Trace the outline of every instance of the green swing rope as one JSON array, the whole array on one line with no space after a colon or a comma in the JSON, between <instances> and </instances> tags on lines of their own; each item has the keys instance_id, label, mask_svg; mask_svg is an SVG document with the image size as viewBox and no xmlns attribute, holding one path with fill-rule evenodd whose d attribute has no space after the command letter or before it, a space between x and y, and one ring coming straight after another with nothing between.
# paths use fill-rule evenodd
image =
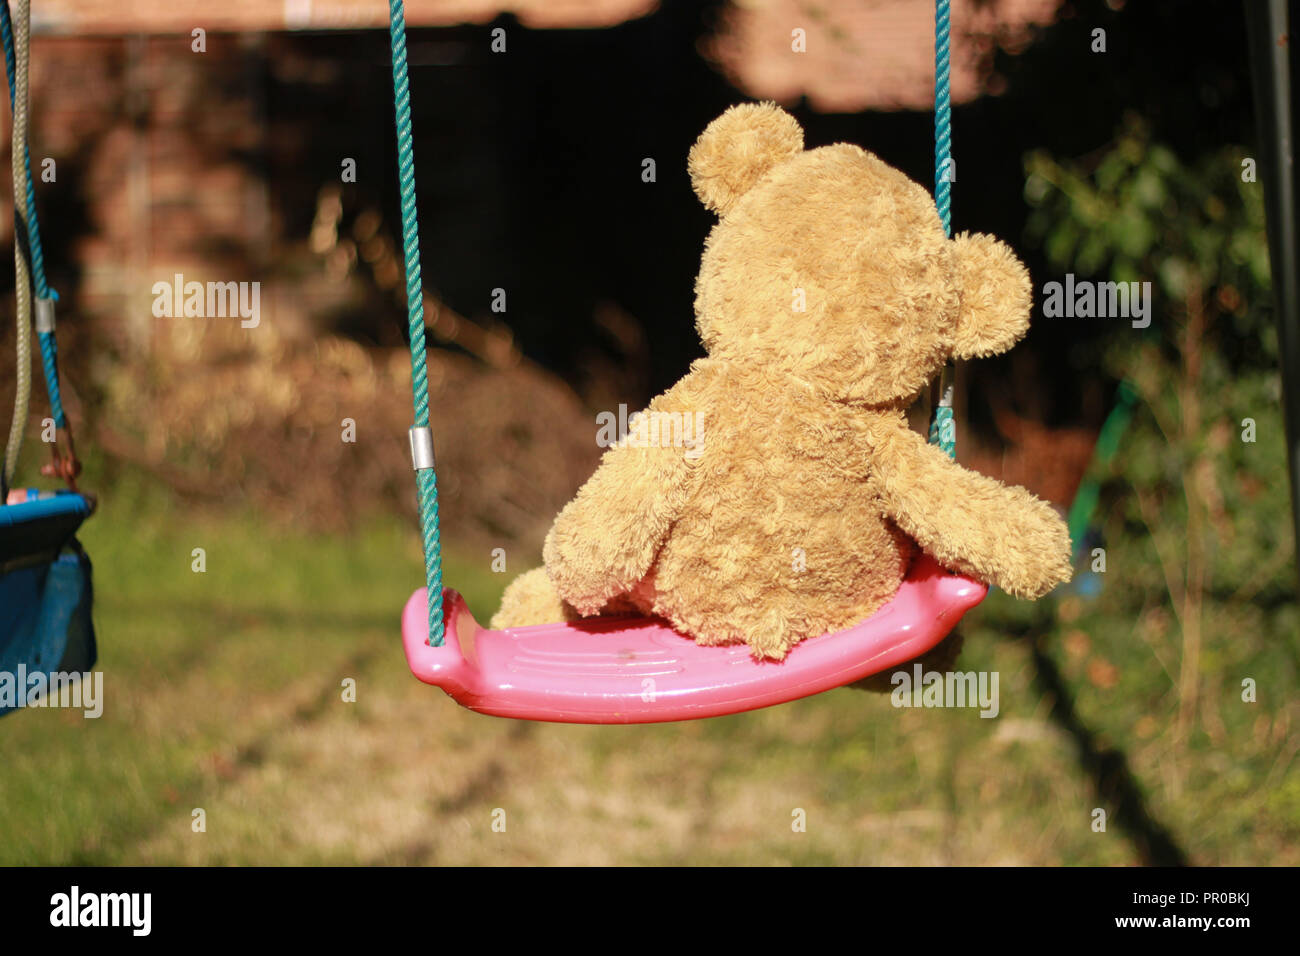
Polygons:
<instances>
[{"instance_id":1,"label":"green swing rope","mask_svg":"<svg viewBox=\"0 0 1300 956\"><path fill-rule=\"evenodd\" d=\"M1100 429L1090 464L1078 489L1068 514L1067 523L1076 561L1080 555L1090 523L1100 501L1101 482L1120 446L1121 439L1131 420L1138 401L1137 391L1129 381L1121 381L1118 387L1116 400Z\"/></svg>"},{"instance_id":2,"label":"green swing rope","mask_svg":"<svg viewBox=\"0 0 1300 956\"><path fill-rule=\"evenodd\" d=\"M428 436L429 410L426 349L412 133L403 0L390 0L390 31L402 220L414 408L413 455L416 444L416 431ZM442 580L437 486L431 453L426 463L417 457L415 463L426 572L429 622L429 645L439 648L444 642L444 625L442 615Z\"/></svg>"},{"instance_id":3,"label":"green swing rope","mask_svg":"<svg viewBox=\"0 0 1300 956\"><path fill-rule=\"evenodd\" d=\"M946 236L951 237L951 145L949 71L950 54L949 45L950 24L949 15L949 0L935 0L935 103L934 112L935 134L935 200ZM934 406L930 423L928 439L930 443L938 446L951 457L955 458L955 423L952 405L952 371L950 365L945 365L932 395Z\"/></svg>"}]
</instances>

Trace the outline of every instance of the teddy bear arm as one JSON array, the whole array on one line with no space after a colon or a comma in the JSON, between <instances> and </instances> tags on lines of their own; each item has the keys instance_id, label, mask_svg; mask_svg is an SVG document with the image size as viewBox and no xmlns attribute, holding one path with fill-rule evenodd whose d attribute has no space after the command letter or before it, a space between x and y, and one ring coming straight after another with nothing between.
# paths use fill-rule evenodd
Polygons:
<instances>
[{"instance_id":1,"label":"teddy bear arm","mask_svg":"<svg viewBox=\"0 0 1300 956\"><path fill-rule=\"evenodd\" d=\"M914 432L901 430L876 447L876 464L880 494L889 518L946 567L973 575L1022 599L1036 599L1072 577L1071 546L1067 527L1051 506L1020 487L1007 485L957 465L946 454Z\"/></svg>"},{"instance_id":2,"label":"teddy bear arm","mask_svg":"<svg viewBox=\"0 0 1300 956\"><path fill-rule=\"evenodd\" d=\"M599 468L558 516L545 540L543 552L545 566L560 596L584 616L597 613L611 598L633 589L648 572L681 507L688 466L681 448L663 447L638 448L621 445L608 450Z\"/></svg>"}]
</instances>

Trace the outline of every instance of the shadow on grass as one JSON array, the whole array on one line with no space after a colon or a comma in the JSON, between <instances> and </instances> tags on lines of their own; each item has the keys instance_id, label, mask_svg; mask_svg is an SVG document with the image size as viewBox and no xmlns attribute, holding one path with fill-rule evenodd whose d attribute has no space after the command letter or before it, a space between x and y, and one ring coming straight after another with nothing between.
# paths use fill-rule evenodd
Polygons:
<instances>
[{"instance_id":1,"label":"shadow on grass","mask_svg":"<svg viewBox=\"0 0 1300 956\"><path fill-rule=\"evenodd\" d=\"M1153 817L1137 780L1130 769L1126 756L1120 749L1103 747L1096 733L1085 724L1077 713L1070 688L1053 659L1044 651L1036 637L1048 629L1050 622L1042 619L1023 628L1016 629L1007 636L1024 642L1030 651L1034 666L1034 682L1051 700L1050 718L1066 731L1075 743L1081 768L1092 781L1099 799L1109 807L1109 816L1133 844L1144 865L1155 866L1185 866L1189 864L1186 854L1166 827Z\"/></svg>"}]
</instances>

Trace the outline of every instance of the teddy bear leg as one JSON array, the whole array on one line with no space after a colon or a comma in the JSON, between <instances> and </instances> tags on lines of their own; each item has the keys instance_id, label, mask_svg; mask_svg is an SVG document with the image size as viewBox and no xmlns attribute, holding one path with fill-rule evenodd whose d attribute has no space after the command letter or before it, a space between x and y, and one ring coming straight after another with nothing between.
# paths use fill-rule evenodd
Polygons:
<instances>
[{"instance_id":1,"label":"teddy bear leg","mask_svg":"<svg viewBox=\"0 0 1300 956\"><path fill-rule=\"evenodd\" d=\"M507 586L499 609L490 621L492 630L573 620L578 617L577 613L559 597L544 567L538 567L522 574Z\"/></svg>"},{"instance_id":2,"label":"teddy bear leg","mask_svg":"<svg viewBox=\"0 0 1300 956\"><path fill-rule=\"evenodd\" d=\"M523 573L507 586L499 609L490 621L490 628L496 630L515 627L580 620L583 616L560 597L544 566ZM634 614L641 610L629 595L617 595L600 610L599 615Z\"/></svg>"}]
</instances>

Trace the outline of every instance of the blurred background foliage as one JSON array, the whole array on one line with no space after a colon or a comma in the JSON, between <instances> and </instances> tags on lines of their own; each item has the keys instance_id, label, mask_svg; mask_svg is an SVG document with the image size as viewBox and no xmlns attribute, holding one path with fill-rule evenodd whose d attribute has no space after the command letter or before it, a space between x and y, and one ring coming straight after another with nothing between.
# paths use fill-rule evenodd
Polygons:
<instances>
[{"instance_id":1,"label":"blurred background foliage","mask_svg":"<svg viewBox=\"0 0 1300 956\"><path fill-rule=\"evenodd\" d=\"M1280 398L1277 338L1271 301L1263 190L1248 150L1232 144L1183 160L1135 114L1128 114L1109 143L1084 159L1057 159L1041 148L1026 156L1027 238L1041 245L1054 268L1085 279L1151 283L1156 308L1149 329L1135 329L1122 319L1086 358L1137 395L1136 411L1112 461L1096 476L1104 487L1075 591L1061 603L1059 641L1067 658L1087 644L1128 662L1100 681L1111 686L1088 716L1117 739L1125 733L1170 767L1172 788L1197 792L1203 812L1184 815L1212 829L1249 828L1256 813L1292 819L1300 808L1300 788L1288 770L1296 750L1287 695L1295 685L1300 629ZM1240 702L1272 689L1281 707L1272 717ZM1105 574L1092 574L1094 545L1104 548ZM1225 763L1223 748L1231 748L1237 760Z\"/></svg>"}]
</instances>

